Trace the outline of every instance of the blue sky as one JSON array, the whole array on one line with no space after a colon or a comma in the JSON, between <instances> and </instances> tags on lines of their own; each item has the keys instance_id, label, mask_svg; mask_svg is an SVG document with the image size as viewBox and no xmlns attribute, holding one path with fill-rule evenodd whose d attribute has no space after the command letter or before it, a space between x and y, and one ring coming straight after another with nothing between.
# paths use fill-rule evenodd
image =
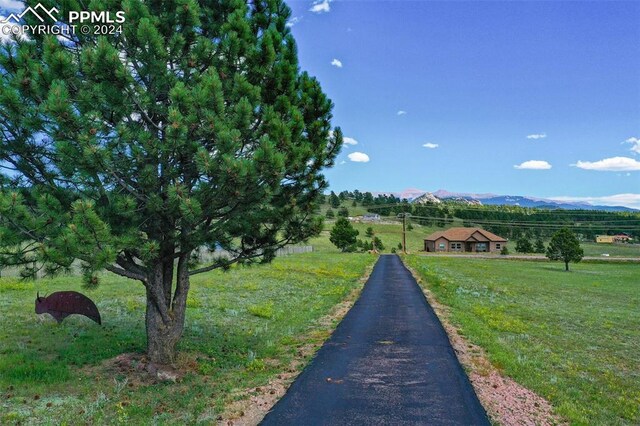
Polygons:
<instances>
[{"instance_id":1,"label":"blue sky","mask_svg":"<svg viewBox=\"0 0 640 426\"><path fill-rule=\"evenodd\" d=\"M550 197L640 208L640 1L457 1L293 0L288 3L293 10L292 31L297 41L301 67L317 77L335 104L334 125L340 126L351 144L346 144L334 168L326 172L333 190L401 191L406 188ZM19 0L0 0L0 17L24 8Z\"/></svg>"},{"instance_id":2,"label":"blue sky","mask_svg":"<svg viewBox=\"0 0 640 426\"><path fill-rule=\"evenodd\" d=\"M452 191L558 197L640 208L640 8L640 2L517 1L513 2L405 1L324 1L290 1L294 19L292 31L297 41L301 67L317 77L335 105L333 122L358 144L345 146L334 169L326 172L333 190L399 191L410 187L433 191L442 188Z\"/></svg>"}]
</instances>

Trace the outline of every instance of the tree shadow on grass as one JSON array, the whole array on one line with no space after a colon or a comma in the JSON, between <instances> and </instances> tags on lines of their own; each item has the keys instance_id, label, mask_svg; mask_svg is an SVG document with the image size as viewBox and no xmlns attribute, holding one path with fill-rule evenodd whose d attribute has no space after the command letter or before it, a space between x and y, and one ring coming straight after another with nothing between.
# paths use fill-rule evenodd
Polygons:
<instances>
[{"instance_id":1,"label":"tree shadow on grass","mask_svg":"<svg viewBox=\"0 0 640 426\"><path fill-rule=\"evenodd\" d=\"M106 314L102 327L98 326L89 319L78 316L70 316L60 324L46 314L27 321L20 327L21 333L12 333L7 340L7 346L0 353L0 382L8 385L25 384L51 384L69 381L79 374L79 370L85 367L97 366L124 353L144 353L146 348L146 339L143 319L129 315L117 318L111 318ZM178 348L178 352L194 352L205 355L202 359L204 371L212 368L221 369L245 366L254 357L265 351L265 343L258 335L240 327L231 327L223 329L212 320L200 323L201 331L197 332L187 327Z\"/></svg>"},{"instance_id":2,"label":"tree shadow on grass","mask_svg":"<svg viewBox=\"0 0 640 426\"><path fill-rule=\"evenodd\" d=\"M553 272L561 272L565 273L570 272L575 272L571 269L571 265L569 271L566 271L565 268L564 264L559 263L554 266L555 265L550 265L540 266L540 269Z\"/></svg>"},{"instance_id":3,"label":"tree shadow on grass","mask_svg":"<svg viewBox=\"0 0 640 426\"><path fill-rule=\"evenodd\" d=\"M73 377L73 368L99 363L104 360L115 356L124 351L139 351L145 349L141 344L143 327L120 320L115 323L111 320L106 320L101 328L87 318L72 315L59 324L47 314L14 325L21 332L8 334L7 346L0 355L0 382L15 383L50 383L63 382Z\"/></svg>"}]
</instances>

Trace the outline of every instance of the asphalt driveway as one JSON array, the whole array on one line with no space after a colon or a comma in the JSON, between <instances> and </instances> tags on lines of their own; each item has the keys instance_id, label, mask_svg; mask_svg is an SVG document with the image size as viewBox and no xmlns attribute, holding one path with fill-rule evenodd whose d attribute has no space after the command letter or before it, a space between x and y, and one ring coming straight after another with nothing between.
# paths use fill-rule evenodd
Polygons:
<instances>
[{"instance_id":1,"label":"asphalt driveway","mask_svg":"<svg viewBox=\"0 0 640 426\"><path fill-rule=\"evenodd\" d=\"M262 425L489 425L487 416L455 355L443 328L415 280L396 255L382 255L377 263L358 300L313 360L294 382L286 394L264 418Z\"/></svg>"}]
</instances>

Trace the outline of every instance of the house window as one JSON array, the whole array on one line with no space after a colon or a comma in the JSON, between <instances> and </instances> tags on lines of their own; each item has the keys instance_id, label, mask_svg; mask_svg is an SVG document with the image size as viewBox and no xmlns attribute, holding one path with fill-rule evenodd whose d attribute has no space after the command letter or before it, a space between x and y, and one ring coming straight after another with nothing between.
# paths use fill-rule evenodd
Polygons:
<instances>
[{"instance_id":1,"label":"house window","mask_svg":"<svg viewBox=\"0 0 640 426\"><path fill-rule=\"evenodd\" d=\"M487 250L487 244L485 243L477 243L476 246L476 251L479 252L486 252Z\"/></svg>"},{"instance_id":2,"label":"house window","mask_svg":"<svg viewBox=\"0 0 640 426\"><path fill-rule=\"evenodd\" d=\"M500 243L496 243L496 249L499 249L497 250L501 249L501 244Z\"/></svg>"},{"instance_id":3,"label":"house window","mask_svg":"<svg viewBox=\"0 0 640 426\"><path fill-rule=\"evenodd\" d=\"M458 251L460 251L462 247L462 244L460 243L451 243L451 250Z\"/></svg>"},{"instance_id":4,"label":"house window","mask_svg":"<svg viewBox=\"0 0 640 426\"><path fill-rule=\"evenodd\" d=\"M445 243L440 243L439 245L439 249L444 250L445 248Z\"/></svg>"}]
</instances>

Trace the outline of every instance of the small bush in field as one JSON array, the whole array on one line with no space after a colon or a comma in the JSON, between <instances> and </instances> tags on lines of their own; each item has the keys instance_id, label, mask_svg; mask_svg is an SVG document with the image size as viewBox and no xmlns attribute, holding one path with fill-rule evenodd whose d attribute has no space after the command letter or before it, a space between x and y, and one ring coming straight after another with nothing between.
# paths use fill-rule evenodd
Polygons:
<instances>
[{"instance_id":1,"label":"small bush in field","mask_svg":"<svg viewBox=\"0 0 640 426\"><path fill-rule=\"evenodd\" d=\"M274 315L273 302L268 302L260 304L253 305L248 308L248 310L252 315L263 318L267 319L271 319Z\"/></svg>"},{"instance_id":2,"label":"small bush in field","mask_svg":"<svg viewBox=\"0 0 640 426\"><path fill-rule=\"evenodd\" d=\"M345 252L353 251L356 247L357 242L356 238L360 232L354 228L347 218L339 218L330 232L330 241L338 248Z\"/></svg>"}]
</instances>

